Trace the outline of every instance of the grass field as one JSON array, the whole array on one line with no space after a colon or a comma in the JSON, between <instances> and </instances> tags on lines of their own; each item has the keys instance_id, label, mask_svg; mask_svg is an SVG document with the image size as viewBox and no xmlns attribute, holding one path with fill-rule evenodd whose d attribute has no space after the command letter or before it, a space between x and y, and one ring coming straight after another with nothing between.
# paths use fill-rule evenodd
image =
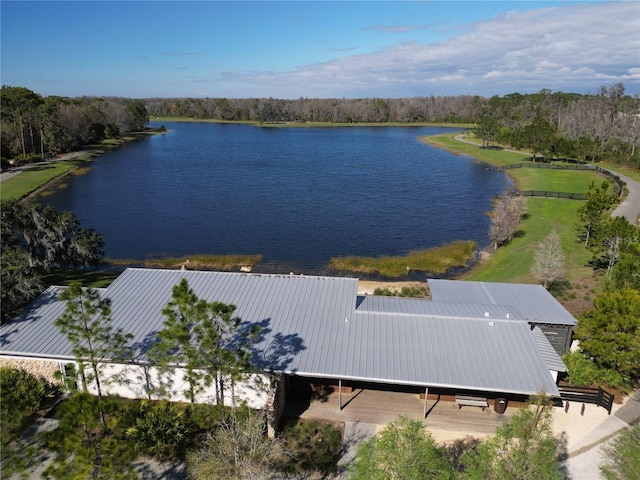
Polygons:
<instances>
[{"instance_id":1,"label":"grass field","mask_svg":"<svg viewBox=\"0 0 640 480\"><path fill-rule=\"evenodd\" d=\"M24 171L18 175L3 181L0 187L0 199L1 201L23 198L54 179L66 174L77 168L77 161L62 161L62 162L35 167Z\"/></svg>"},{"instance_id":2,"label":"grass field","mask_svg":"<svg viewBox=\"0 0 640 480\"><path fill-rule=\"evenodd\" d=\"M509 175L511 175L518 189L523 190L541 190L557 192L582 193L586 194L591 182L601 182L605 177L598 173L593 171L582 170L578 171L574 170L556 170L542 169L522 168L509 170Z\"/></svg>"}]
</instances>

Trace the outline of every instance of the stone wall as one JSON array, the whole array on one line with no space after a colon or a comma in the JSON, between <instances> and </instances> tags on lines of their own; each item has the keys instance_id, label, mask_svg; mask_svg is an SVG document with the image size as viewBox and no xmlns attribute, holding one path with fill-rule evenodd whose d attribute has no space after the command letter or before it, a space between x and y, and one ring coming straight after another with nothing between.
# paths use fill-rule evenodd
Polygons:
<instances>
[{"instance_id":1,"label":"stone wall","mask_svg":"<svg viewBox=\"0 0 640 480\"><path fill-rule=\"evenodd\" d=\"M22 370L32 375L37 378L42 378L51 383L57 385L62 385L63 381L59 378L55 378L56 372L60 372L60 364L56 361L51 361L28 359L22 359L0 358L0 367L8 367Z\"/></svg>"},{"instance_id":2,"label":"stone wall","mask_svg":"<svg viewBox=\"0 0 640 480\"><path fill-rule=\"evenodd\" d=\"M266 407L267 423L267 433L269 438L275 438L279 424L283 414L285 405L285 380L284 375L280 374L272 380L270 389L269 389Z\"/></svg>"}]
</instances>

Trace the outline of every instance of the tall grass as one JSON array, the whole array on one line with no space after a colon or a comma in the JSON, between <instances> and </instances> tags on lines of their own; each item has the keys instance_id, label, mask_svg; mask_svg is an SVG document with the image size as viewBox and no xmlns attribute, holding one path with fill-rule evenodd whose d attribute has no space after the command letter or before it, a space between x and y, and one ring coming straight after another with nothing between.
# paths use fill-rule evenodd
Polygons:
<instances>
[{"instance_id":1,"label":"tall grass","mask_svg":"<svg viewBox=\"0 0 640 480\"><path fill-rule=\"evenodd\" d=\"M424 250L410 251L407 255L399 256L365 257L358 256L336 257L330 259L329 268L337 271L370 275L378 275L390 278L399 278L407 275L412 271L421 271L436 274L442 274L453 268L467 266L474 256L477 245L475 241L454 241L454 242L435 248Z\"/></svg>"},{"instance_id":2,"label":"tall grass","mask_svg":"<svg viewBox=\"0 0 640 480\"><path fill-rule=\"evenodd\" d=\"M254 267L262 261L262 255L220 255L199 254L180 257L170 257L159 259L153 259L144 261L144 266L148 268L179 268L188 263L188 267L193 269L202 270L212 269L219 270L236 270L242 267ZM115 262L111 259L110 263Z\"/></svg>"}]
</instances>

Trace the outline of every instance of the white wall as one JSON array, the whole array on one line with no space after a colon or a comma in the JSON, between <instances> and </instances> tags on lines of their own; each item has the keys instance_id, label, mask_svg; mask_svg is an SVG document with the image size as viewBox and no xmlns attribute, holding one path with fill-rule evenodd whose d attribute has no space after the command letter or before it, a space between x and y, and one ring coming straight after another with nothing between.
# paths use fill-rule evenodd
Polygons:
<instances>
[{"instance_id":1,"label":"white wall","mask_svg":"<svg viewBox=\"0 0 640 480\"><path fill-rule=\"evenodd\" d=\"M138 365L107 364L101 368L100 380L102 393L106 395L115 395L126 398L139 399L147 398L156 399L165 399L178 402L189 402L188 396L184 394L189 387L185 377L184 369L178 368L171 369L170 374L162 374L157 368ZM268 401L269 376L261 374L252 374L247 379L237 383L232 390L230 381L225 382L225 405L232 406L234 394L236 403L246 402L249 407L256 409L264 409ZM196 403L216 404L216 392L215 385L211 385L202 393L196 396ZM90 393L97 394L96 382L89 382L86 387ZM86 365L85 370L87 375L90 371L90 366Z\"/></svg>"}]
</instances>

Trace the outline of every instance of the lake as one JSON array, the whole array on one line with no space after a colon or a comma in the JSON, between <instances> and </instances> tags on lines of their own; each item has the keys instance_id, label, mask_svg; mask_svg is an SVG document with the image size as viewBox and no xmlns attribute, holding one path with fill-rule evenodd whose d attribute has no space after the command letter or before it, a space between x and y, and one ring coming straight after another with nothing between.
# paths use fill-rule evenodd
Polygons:
<instances>
[{"instance_id":1,"label":"lake","mask_svg":"<svg viewBox=\"0 0 640 480\"><path fill-rule=\"evenodd\" d=\"M438 134L452 129L424 127L264 128L249 125L177 122L164 124L170 131L122 147L97 158L87 173L66 178L63 187L41 200L61 210L73 211L83 226L104 234L106 257L121 259L143 259L199 254L263 254L264 260L261 271L294 271L298 273L321 273L331 257L351 255L373 256L406 254L410 250L430 248L456 240L475 240L481 246L488 244L489 220L485 213L491 209L491 199L510 185L507 177L468 157L453 155L420 142L418 136Z\"/></svg>"}]
</instances>

